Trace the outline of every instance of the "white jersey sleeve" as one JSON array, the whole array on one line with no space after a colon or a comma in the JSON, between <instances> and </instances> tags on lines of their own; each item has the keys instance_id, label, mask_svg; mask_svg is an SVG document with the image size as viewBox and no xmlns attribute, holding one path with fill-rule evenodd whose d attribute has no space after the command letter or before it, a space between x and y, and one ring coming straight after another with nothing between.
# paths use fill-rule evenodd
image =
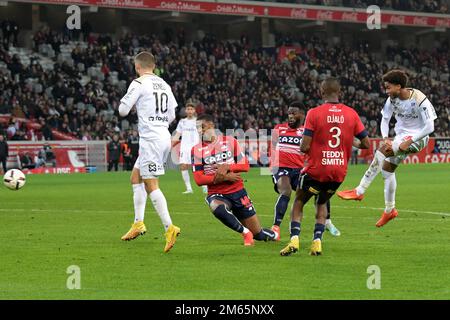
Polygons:
<instances>
[{"instance_id":1,"label":"white jersey sleeve","mask_svg":"<svg viewBox=\"0 0 450 320\"><path fill-rule=\"evenodd\" d=\"M381 112L382 116L380 128L381 133L383 138L387 138L389 135L389 123L391 118L393 114L393 110L390 98L388 98Z\"/></svg>"},{"instance_id":2,"label":"white jersey sleeve","mask_svg":"<svg viewBox=\"0 0 450 320\"><path fill-rule=\"evenodd\" d=\"M126 94L121 100L121 103L124 104L131 109L136 103L138 100L141 94L141 83L136 80L133 80L130 85Z\"/></svg>"},{"instance_id":3,"label":"white jersey sleeve","mask_svg":"<svg viewBox=\"0 0 450 320\"><path fill-rule=\"evenodd\" d=\"M419 107L420 107L420 114L422 119L424 123L430 120L433 121L438 118L435 110L433 106L430 101L426 98L421 104Z\"/></svg>"},{"instance_id":4,"label":"white jersey sleeve","mask_svg":"<svg viewBox=\"0 0 450 320\"><path fill-rule=\"evenodd\" d=\"M438 118L437 117L435 110L430 101L426 98L425 98L419 106L420 110L420 115L422 122L421 130L416 133L412 136L412 140L415 142L421 139L430 134L434 131L434 120Z\"/></svg>"},{"instance_id":5,"label":"white jersey sleeve","mask_svg":"<svg viewBox=\"0 0 450 320\"><path fill-rule=\"evenodd\" d=\"M393 109L392 105L391 100L389 97L386 101L384 106L381 112L383 118L385 118L389 121L391 118L393 114Z\"/></svg>"},{"instance_id":6,"label":"white jersey sleeve","mask_svg":"<svg viewBox=\"0 0 450 320\"><path fill-rule=\"evenodd\" d=\"M176 131L180 134L184 133L183 132L183 119L181 119L178 123L176 129Z\"/></svg>"}]
</instances>

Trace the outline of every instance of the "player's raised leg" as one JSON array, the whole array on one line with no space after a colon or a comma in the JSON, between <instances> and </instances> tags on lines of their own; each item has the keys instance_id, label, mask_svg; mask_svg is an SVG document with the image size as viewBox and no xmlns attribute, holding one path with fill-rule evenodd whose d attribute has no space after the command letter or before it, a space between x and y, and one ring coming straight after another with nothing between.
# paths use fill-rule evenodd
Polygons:
<instances>
[{"instance_id":1,"label":"player's raised leg","mask_svg":"<svg viewBox=\"0 0 450 320\"><path fill-rule=\"evenodd\" d=\"M147 192L145 188L144 184L140 177L140 173L138 168L134 167L132 171L130 179L133 191L133 195L134 211L135 215L134 222L131 227L129 231L124 235L120 238L125 241L133 240L139 236L145 234L147 230L144 221L145 210L147 198ZM140 158L136 162L137 164Z\"/></svg>"},{"instance_id":2,"label":"player's raised leg","mask_svg":"<svg viewBox=\"0 0 450 320\"><path fill-rule=\"evenodd\" d=\"M378 174L380 173L383 165L383 163L386 158L394 155L392 148L392 144L389 140L385 140L385 141L381 146L375 153L372 161L361 180L358 186L354 189L341 191L337 192L338 197L344 200L355 200L360 201L364 198L364 194Z\"/></svg>"}]
</instances>

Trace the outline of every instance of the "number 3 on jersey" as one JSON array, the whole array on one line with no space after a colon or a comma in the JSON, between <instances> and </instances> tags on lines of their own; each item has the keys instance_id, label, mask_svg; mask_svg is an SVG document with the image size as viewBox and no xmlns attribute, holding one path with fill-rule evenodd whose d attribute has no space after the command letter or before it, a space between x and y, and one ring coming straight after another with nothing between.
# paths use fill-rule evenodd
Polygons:
<instances>
[{"instance_id":1,"label":"number 3 on jersey","mask_svg":"<svg viewBox=\"0 0 450 320\"><path fill-rule=\"evenodd\" d=\"M159 113L161 110L161 113L166 113L168 110L168 95L164 92L161 93L157 92L153 92L155 98L156 112L157 113Z\"/></svg>"},{"instance_id":2,"label":"number 3 on jersey","mask_svg":"<svg viewBox=\"0 0 450 320\"><path fill-rule=\"evenodd\" d=\"M330 139L328 142L329 146L332 148L336 148L340 145L340 141L341 129L338 127L333 127L328 131L332 134L332 138L336 139L335 140L333 144L333 139Z\"/></svg>"}]
</instances>

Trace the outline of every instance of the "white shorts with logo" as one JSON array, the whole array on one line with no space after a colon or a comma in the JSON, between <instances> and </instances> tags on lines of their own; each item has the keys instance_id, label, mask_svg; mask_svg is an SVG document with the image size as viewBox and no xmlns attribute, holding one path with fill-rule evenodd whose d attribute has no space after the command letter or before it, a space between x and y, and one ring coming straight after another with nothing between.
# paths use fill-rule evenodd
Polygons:
<instances>
[{"instance_id":1,"label":"white shorts with logo","mask_svg":"<svg viewBox=\"0 0 450 320\"><path fill-rule=\"evenodd\" d=\"M166 137L162 137L158 139L146 139L140 138L139 143L139 155L134 166L136 168L140 170L140 175L143 179L147 179L156 178L161 175L164 175L165 173L164 165L170 152L171 146L171 140L169 132Z\"/></svg>"},{"instance_id":2,"label":"white shorts with logo","mask_svg":"<svg viewBox=\"0 0 450 320\"><path fill-rule=\"evenodd\" d=\"M399 165L409 154L417 153L426 147L429 141L429 136L424 137L422 139L412 143L409 148L405 151L401 151L399 148L400 144L411 137L410 135L402 135L400 136L396 136L393 141L392 145L394 156L386 158L386 162L387 161L395 165Z\"/></svg>"},{"instance_id":3,"label":"white shorts with logo","mask_svg":"<svg viewBox=\"0 0 450 320\"><path fill-rule=\"evenodd\" d=\"M192 147L195 145L185 145L181 144L180 150L179 163L182 164L191 164L191 153Z\"/></svg>"}]
</instances>

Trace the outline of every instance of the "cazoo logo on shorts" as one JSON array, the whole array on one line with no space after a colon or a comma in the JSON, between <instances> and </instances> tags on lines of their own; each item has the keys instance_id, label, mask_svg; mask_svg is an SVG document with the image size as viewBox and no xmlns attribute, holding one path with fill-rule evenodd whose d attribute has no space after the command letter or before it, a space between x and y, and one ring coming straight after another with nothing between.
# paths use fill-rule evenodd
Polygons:
<instances>
[{"instance_id":1,"label":"cazoo logo on shorts","mask_svg":"<svg viewBox=\"0 0 450 320\"><path fill-rule=\"evenodd\" d=\"M205 164L211 164L220 163L225 161L233 157L233 155L231 151L228 151L220 153L207 157L204 158Z\"/></svg>"}]
</instances>

